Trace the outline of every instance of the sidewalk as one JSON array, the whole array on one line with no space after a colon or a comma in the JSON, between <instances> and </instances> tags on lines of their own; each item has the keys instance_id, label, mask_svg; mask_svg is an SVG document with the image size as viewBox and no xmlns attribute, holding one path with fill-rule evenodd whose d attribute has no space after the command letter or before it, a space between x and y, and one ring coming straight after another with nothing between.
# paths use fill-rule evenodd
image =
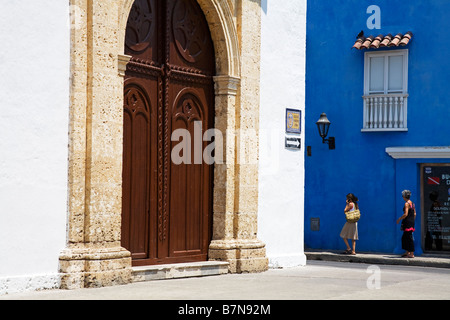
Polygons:
<instances>
[{"instance_id":1,"label":"sidewalk","mask_svg":"<svg viewBox=\"0 0 450 320\"><path fill-rule=\"evenodd\" d=\"M347 262L373 264L396 265L418 266L423 267L446 268L450 268L450 255L428 254L423 254L419 257L411 258L403 258L398 255L382 253L369 253L359 252L355 255L342 254L343 250L338 251L328 250L318 250L308 249L304 251L308 260L320 260L324 261Z\"/></svg>"},{"instance_id":2,"label":"sidewalk","mask_svg":"<svg viewBox=\"0 0 450 320\"><path fill-rule=\"evenodd\" d=\"M208 306L208 301L215 300L223 301L227 304L243 304L239 301L256 301L257 305L266 305L272 304L271 300L392 300L400 299L405 300L429 299L450 300L450 269L394 266L386 265L377 269L363 263L348 263L321 261L308 261L307 266L279 269L270 269L266 272L254 274L226 274L214 276L151 281L135 282L127 285L99 288L72 290L54 290L20 293L0 296L0 300L159 300L149 307L165 308L169 319L173 313L178 320L176 312L187 305ZM299 310L298 301L294 304L278 306L272 305L271 313L279 318L284 318L280 313L285 307L290 306L290 315ZM328 252L325 256L337 258L339 255ZM164 307L162 300L175 302ZM393 259L385 258L377 261L391 261ZM370 256L363 253L360 258ZM118 311L112 307L113 313Z\"/></svg>"}]
</instances>

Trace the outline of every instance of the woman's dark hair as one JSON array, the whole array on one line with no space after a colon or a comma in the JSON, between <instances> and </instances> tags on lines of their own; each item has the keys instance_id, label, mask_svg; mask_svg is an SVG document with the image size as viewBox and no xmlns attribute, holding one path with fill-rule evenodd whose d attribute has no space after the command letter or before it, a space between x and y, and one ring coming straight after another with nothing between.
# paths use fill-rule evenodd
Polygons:
<instances>
[{"instance_id":1,"label":"woman's dark hair","mask_svg":"<svg viewBox=\"0 0 450 320\"><path fill-rule=\"evenodd\" d=\"M404 198L409 200L411 196L411 191L407 190L403 190L405 191L402 191L402 195Z\"/></svg>"},{"instance_id":2,"label":"woman's dark hair","mask_svg":"<svg viewBox=\"0 0 450 320\"><path fill-rule=\"evenodd\" d=\"M348 200L351 200L355 205L357 210L359 207L359 206L357 202L360 200L354 195L355 194L350 193L348 194L346 195L348 196L346 196Z\"/></svg>"}]
</instances>

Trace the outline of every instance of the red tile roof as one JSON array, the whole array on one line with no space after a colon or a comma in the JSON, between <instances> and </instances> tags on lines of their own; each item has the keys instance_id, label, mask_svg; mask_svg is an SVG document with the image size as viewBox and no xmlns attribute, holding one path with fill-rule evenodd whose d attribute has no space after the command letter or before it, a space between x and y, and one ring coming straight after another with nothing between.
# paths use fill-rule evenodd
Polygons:
<instances>
[{"instance_id":1,"label":"red tile roof","mask_svg":"<svg viewBox=\"0 0 450 320\"><path fill-rule=\"evenodd\" d=\"M352 48L355 48L359 50L366 49L376 49L384 47L394 47L405 46L411 41L413 34L409 31L404 35L400 33L394 36L390 34L385 35L379 35L375 37L371 35L367 37L362 35L358 37Z\"/></svg>"}]
</instances>

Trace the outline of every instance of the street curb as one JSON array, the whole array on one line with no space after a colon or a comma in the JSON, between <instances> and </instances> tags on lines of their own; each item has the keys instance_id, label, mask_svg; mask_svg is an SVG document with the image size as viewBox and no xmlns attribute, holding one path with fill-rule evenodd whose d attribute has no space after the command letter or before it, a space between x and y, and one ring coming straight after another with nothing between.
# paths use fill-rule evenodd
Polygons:
<instances>
[{"instance_id":1,"label":"street curb","mask_svg":"<svg viewBox=\"0 0 450 320\"><path fill-rule=\"evenodd\" d=\"M450 268L450 256L422 255L421 257L409 258L403 258L397 255L378 253L358 253L355 255L342 254L341 252L333 251L305 251L305 255L307 256L307 260L316 260L342 262L361 263L371 264L394 265L399 265L440 268Z\"/></svg>"}]
</instances>

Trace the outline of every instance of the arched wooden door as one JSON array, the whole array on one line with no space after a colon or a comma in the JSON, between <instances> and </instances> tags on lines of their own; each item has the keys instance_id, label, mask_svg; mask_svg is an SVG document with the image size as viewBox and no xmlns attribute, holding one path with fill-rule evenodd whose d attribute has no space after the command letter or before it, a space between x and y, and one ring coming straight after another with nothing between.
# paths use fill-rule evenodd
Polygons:
<instances>
[{"instance_id":1,"label":"arched wooden door","mask_svg":"<svg viewBox=\"0 0 450 320\"><path fill-rule=\"evenodd\" d=\"M130 12L126 31L125 54L132 56L126 70L124 96L124 145L123 170L122 246L131 251L134 265L145 265L206 260L211 236L212 216L212 195L213 167L202 161L195 161L195 150L204 150L208 142L203 142L201 137L206 130L214 126L214 88L212 76L215 72L214 50L209 29L203 13L195 0L136 0ZM186 143L178 155L184 156L190 152L190 157L181 163L172 161L172 149L180 150L180 143ZM191 139L190 147L187 139L171 139L175 129L186 129ZM199 127L203 131L198 135Z\"/></svg>"}]
</instances>

